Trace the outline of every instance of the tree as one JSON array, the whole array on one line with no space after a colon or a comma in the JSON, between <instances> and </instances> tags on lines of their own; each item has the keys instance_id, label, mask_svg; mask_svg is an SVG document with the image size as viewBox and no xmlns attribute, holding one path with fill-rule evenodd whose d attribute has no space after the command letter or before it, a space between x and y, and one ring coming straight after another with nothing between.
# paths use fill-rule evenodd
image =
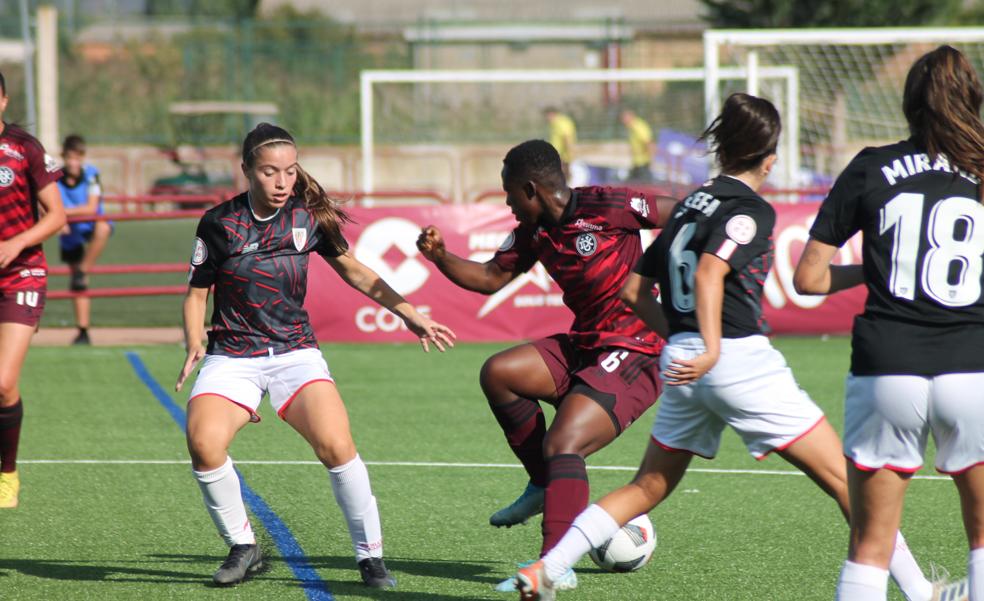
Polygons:
<instances>
[{"instance_id":1,"label":"tree","mask_svg":"<svg viewBox=\"0 0 984 601\"><path fill-rule=\"evenodd\" d=\"M963 4L963 0L700 0L705 8L704 18L712 27L735 28L849 27L884 27L914 25L930 25L948 21L958 14Z\"/></svg>"}]
</instances>

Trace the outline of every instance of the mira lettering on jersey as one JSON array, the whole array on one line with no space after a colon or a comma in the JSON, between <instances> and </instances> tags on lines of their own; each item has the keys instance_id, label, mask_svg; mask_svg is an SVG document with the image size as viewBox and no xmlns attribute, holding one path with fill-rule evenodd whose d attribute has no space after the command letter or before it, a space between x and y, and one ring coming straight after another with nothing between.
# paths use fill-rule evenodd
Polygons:
<instances>
[{"instance_id":1,"label":"mira lettering on jersey","mask_svg":"<svg viewBox=\"0 0 984 601\"><path fill-rule=\"evenodd\" d=\"M980 183L976 177L950 164L947 158L943 155L937 155L936 160L931 162L928 154L924 153L905 155L895 160L889 165L882 166L881 171L889 185L894 185L899 181L911 176L928 171L941 171L951 173L956 173L974 183Z\"/></svg>"}]
</instances>

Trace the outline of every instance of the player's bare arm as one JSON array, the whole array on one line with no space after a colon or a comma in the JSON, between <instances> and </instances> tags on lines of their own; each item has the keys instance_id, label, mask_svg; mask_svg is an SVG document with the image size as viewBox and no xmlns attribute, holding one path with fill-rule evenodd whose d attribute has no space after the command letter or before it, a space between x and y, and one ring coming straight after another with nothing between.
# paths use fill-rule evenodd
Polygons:
<instances>
[{"instance_id":1,"label":"player's bare arm","mask_svg":"<svg viewBox=\"0 0 984 601\"><path fill-rule=\"evenodd\" d=\"M189 286L183 304L183 326L186 351L186 358L176 382L175 390L180 391L185 381L194 368L205 357L205 348L202 342L202 332L206 309L209 288Z\"/></svg>"},{"instance_id":2,"label":"player's bare arm","mask_svg":"<svg viewBox=\"0 0 984 601\"><path fill-rule=\"evenodd\" d=\"M519 274L504 271L496 264L492 262L480 263L462 258L446 250L444 241L439 229L433 226L427 226L422 230L417 242L417 246L425 258L433 262L446 277L458 286L474 292L485 294L493 294L502 288Z\"/></svg>"},{"instance_id":3,"label":"player's bare arm","mask_svg":"<svg viewBox=\"0 0 984 601\"><path fill-rule=\"evenodd\" d=\"M701 336L705 346L705 352L690 360L677 359L669 366L664 374L669 385L681 385L693 383L709 371L717 362L720 356L722 332L722 318L724 294L724 279L731 269L727 262L713 254L703 253L699 261L695 277L696 312Z\"/></svg>"},{"instance_id":4,"label":"player's bare arm","mask_svg":"<svg viewBox=\"0 0 984 601\"><path fill-rule=\"evenodd\" d=\"M38 199L44 213L33 226L17 235L7 240L0 241L0 268L4 268L20 255L23 249L37 245L53 235L59 232L66 222L66 217L56 182L51 182L38 192Z\"/></svg>"},{"instance_id":5,"label":"player's bare arm","mask_svg":"<svg viewBox=\"0 0 984 601\"><path fill-rule=\"evenodd\" d=\"M648 278L633 272L628 276L619 296L648 327L665 339L670 335L668 322L662 308L661 303L657 301L653 291L655 283L655 278Z\"/></svg>"},{"instance_id":6,"label":"player's bare arm","mask_svg":"<svg viewBox=\"0 0 984 601\"><path fill-rule=\"evenodd\" d=\"M823 243L812 238L808 241L795 270L793 282L795 290L800 294L815 295L829 294L859 285L864 282L863 266L859 265L832 265L831 262L839 249L835 246Z\"/></svg>"},{"instance_id":7,"label":"player's bare arm","mask_svg":"<svg viewBox=\"0 0 984 601\"><path fill-rule=\"evenodd\" d=\"M345 282L371 299L400 317L411 331L420 338L421 344L425 352L429 351L429 344L433 343L440 352L453 347L456 336L451 329L421 314L407 301L370 268L359 261L349 251L337 257L325 259Z\"/></svg>"},{"instance_id":8,"label":"player's bare arm","mask_svg":"<svg viewBox=\"0 0 984 601\"><path fill-rule=\"evenodd\" d=\"M679 201L678 199L667 196L658 196L654 198L655 205L657 212L657 217L658 227L660 228L664 227L672 215L673 210L675 206Z\"/></svg>"}]
</instances>

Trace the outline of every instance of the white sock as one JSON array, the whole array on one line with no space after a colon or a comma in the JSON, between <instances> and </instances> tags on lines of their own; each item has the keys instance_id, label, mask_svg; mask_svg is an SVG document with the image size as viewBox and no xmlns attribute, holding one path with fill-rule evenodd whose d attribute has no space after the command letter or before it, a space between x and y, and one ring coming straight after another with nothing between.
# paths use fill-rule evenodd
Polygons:
<instances>
[{"instance_id":1,"label":"white sock","mask_svg":"<svg viewBox=\"0 0 984 601\"><path fill-rule=\"evenodd\" d=\"M889 573L899 587L908 601L931 601L933 593L933 585L925 576L911 552L902 534L898 531L894 550L889 567Z\"/></svg>"},{"instance_id":2,"label":"white sock","mask_svg":"<svg viewBox=\"0 0 984 601\"><path fill-rule=\"evenodd\" d=\"M969 597L970 601L984 601L984 548L970 550L968 558L968 568L970 593Z\"/></svg>"},{"instance_id":3,"label":"white sock","mask_svg":"<svg viewBox=\"0 0 984 601\"><path fill-rule=\"evenodd\" d=\"M379 513L375 497L372 495L368 472L360 457L356 455L354 459L345 464L328 469L335 498L347 522L357 561L372 557L383 557L382 536Z\"/></svg>"},{"instance_id":4,"label":"white sock","mask_svg":"<svg viewBox=\"0 0 984 601\"><path fill-rule=\"evenodd\" d=\"M228 456L226 461L219 469L203 472L192 470L202 492L204 502L208 511L220 534L229 546L240 544L255 544L255 538L243 503L239 477L233 466L232 458Z\"/></svg>"},{"instance_id":5,"label":"white sock","mask_svg":"<svg viewBox=\"0 0 984 601\"><path fill-rule=\"evenodd\" d=\"M873 566L860 564L847 560L844 564L841 572L837 588L837 601L886 601L887 597L889 571Z\"/></svg>"},{"instance_id":6,"label":"white sock","mask_svg":"<svg viewBox=\"0 0 984 601\"><path fill-rule=\"evenodd\" d=\"M608 540L619 530L620 526L603 508L596 504L592 504L578 515L573 522L571 527L556 545L543 557L544 567L549 580L556 582L591 549L599 546Z\"/></svg>"}]
</instances>

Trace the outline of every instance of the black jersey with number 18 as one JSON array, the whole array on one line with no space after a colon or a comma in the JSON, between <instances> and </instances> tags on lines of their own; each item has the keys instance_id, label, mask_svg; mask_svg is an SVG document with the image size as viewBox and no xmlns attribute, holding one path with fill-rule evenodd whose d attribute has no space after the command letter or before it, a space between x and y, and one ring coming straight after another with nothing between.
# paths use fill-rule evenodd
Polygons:
<instances>
[{"instance_id":1,"label":"black jersey with number 18","mask_svg":"<svg viewBox=\"0 0 984 601\"><path fill-rule=\"evenodd\" d=\"M883 147L865 149L855 157L840 176L822 206L810 233L815 240L840 247L858 231L863 232L864 275L868 293L864 313L854 320L851 372L856 375L883 375L892 374L931 375L984 371L984 299L981 294L984 269L984 207L979 200L979 182L972 176L952 166L943 155L933 160L912 139Z\"/></svg>"},{"instance_id":2,"label":"black jersey with number 18","mask_svg":"<svg viewBox=\"0 0 984 601\"><path fill-rule=\"evenodd\" d=\"M647 250L635 270L645 277L657 279L660 287L662 304L672 334L683 332L700 332L696 314L695 275L702 253L713 254L728 263L732 270L725 277L722 316L722 337L738 338L765 333L768 329L761 308L761 294L773 258L772 234L775 222L775 211L769 204L742 181L722 174L706 183L675 206L671 218L659 236Z\"/></svg>"}]
</instances>

